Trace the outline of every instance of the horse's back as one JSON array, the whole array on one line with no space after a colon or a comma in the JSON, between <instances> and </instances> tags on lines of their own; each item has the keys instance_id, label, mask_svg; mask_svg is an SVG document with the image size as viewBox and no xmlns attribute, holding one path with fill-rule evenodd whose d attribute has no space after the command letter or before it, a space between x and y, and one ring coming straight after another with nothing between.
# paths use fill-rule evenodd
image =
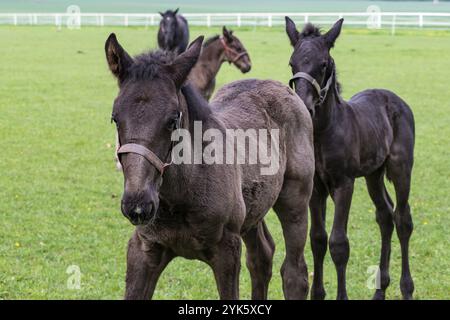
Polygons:
<instances>
[{"instance_id":1,"label":"horse's back","mask_svg":"<svg viewBox=\"0 0 450 320\"><path fill-rule=\"evenodd\" d=\"M313 137L313 128L310 115L303 101L287 86L277 81L269 80L246 79L230 83L222 87L215 95L211 104L216 113L223 121L227 127L247 129L280 129L280 156L284 166L284 173L294 176L310 175L310 167L314 167Z\"/></svg>"},{"instance_id":2,"label":"horse's back","mask_svg":"<svg viewBox=\"0 0 450 320\"><path fill-rule=\"evenodd\" d=\"M392 122L399 117L405 120L410 126L414 127L414 119L412 111L408 104L403 99L393 92L385 89L368 89L358 93L351 97L351 98L348 102L351 107L358 112L364 113L368 115L379 113L385 114L390 120Z\"/></svg>"},{"instance_id":3,"label":"horse's back","mask_svg":"<svg viewBox=\"0 0 450 320\"><path fill-rule=\"evenodd\" d=\"M299 124L300 130L309 132L313 130L310 116L302 100L287 86L277 81L270 80L246 79L232 82L219 89L211 102L212 107L217 111L219 110L227 116L233 118L233 122L247 122L254 123L258 114L265 119L268 117L280 127Z\"/></svg>"},{"instance_id":4,"label":"horse's back","mask_svg":"<svg viewBox=\"0 0 450 320\"><path fill-rule=\"evenodd\" d=\"M412 164L415 135L414 120L412 111L408 104L396 94L388 90L382 89L368 89L355 95L347 102L358 129L358 134L361 145L369 146L373 149L381 150L392 157L400 152L404 159L409 159Z\"/></svg>"}]
</instances>

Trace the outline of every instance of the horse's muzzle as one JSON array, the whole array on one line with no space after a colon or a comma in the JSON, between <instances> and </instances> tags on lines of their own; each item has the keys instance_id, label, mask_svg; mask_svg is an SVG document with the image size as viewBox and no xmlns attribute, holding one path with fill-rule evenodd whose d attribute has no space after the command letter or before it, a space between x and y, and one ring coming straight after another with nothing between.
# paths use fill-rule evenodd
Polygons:
<instances>
[{"instance_id":1,"label":"horse's muzzle","mask_svg":"<svg viewBox=\"0 0 450 320\"><path fill-rule=\"evenodd\" d=\"M129 193L125 192L122 198L121 207L122 212L125 217L134 225L145 225L152 221L155 217L158 206L157 201L153 200L148 192L135 194L136 193Z\"/></svg>"},{"instance_id":2,"label":"horse's muzzle","mask_svg":"<svg viewBox=\"0 0 450 320\"><path fill-rule=\"evenodd\" d=\"M246 73L250 71L251 69L251 64L248 64L246 65L242 67L241 66L241 71L242 73Z\"/></svg>"}]
</instances>

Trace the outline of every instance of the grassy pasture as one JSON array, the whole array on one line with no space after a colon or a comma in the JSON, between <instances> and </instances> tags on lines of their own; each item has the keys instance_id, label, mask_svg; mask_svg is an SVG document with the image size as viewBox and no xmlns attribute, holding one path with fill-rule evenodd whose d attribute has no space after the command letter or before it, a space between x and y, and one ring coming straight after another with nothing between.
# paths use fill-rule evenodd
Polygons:
<instances>
[{"instance_id":1,"label":"grassy pasture","mask_svg":"<svg viewBox=\"0 0 450 320\"><path fill-rule=\"evenodd\" d=\"M108 34L114 30L125 49L134 54L155 46L156 29L130 28L84 28L80 30L57 30L52 27L0 27L0 146L2 153L0 166L0 299L118 299L122 297L124 286L126 244L133 228L120 213L122 178L114 164L114 126L109 123L112 103L117 91L116 84L106 66L103 47ZM411 242L411 265L418 299L450 299L449 242L450 203L449 199L450 93L448 85L448 71L450 67L450 33L425 31L402 31L394 38L386 31L345 30L333 51L346 98L365 88L374 87L388 88L396 92L410 104L415 114L417 135L411 204L415 227ZM380 237L372 206L363 180L359 180L355 190L349 224L351 254L348 270L348 292L351 299L369 299L373 292L366 287L369 266L378 264ZM218 86L243 77L269 78L287 82L291 72L287 65L291 50L283 29L242 29L235 31L249 50L254 67L248 75L243 75L234 67L224 64L218 79ZM216 299L217 295L212 273L205 264L179 258L170 264L160 280L154 296L158 299ZM278 221L273 213L269 213L266 220L277 244L269 298L282 299L281 280L278 272L284 256L284 246ZM400 253L398 241L394 235L392 253L390 299L399 299ZM334 298L336 291L336 275L328 253L325 268L325 283L329 298ZM82 273L81 290L68 290L66 269L71 265L78 265ZM241 298L250 298L250 282L248 272L244 266L241 273ZM199 34L214 35L219 29L192 29L192 39ZM311 250L308 243L306 251L308 266L312 272ZM330 202L327 227L331 227L333 207Z\"/></svg>"}]
</instances>

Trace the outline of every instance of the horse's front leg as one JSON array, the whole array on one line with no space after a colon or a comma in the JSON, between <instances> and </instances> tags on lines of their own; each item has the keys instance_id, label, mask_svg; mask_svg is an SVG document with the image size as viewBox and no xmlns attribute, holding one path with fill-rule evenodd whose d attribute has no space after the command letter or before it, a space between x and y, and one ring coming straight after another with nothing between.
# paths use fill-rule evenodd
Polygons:
<instances>
[{"instance_id":1,"label":"horse's front leg","mask_svg":"<svg viewBox=\"0 0 450 320\"><path fill-rule=\"evenodd\" d=\"M169 250L156 243L151 243L143 242L135 231L128 244L127 261L126 284L125 299L130 300L140 300L151 299L160 275L167 265L174 257L173 253Z\"/></svg>"},{"instance_id":2,"label":"horse's front leg","mask_svg":"<svg viewBox=\"0 0 450 320\"><path fill-rule=\"evenodd\" d=\"M332 230L329 241L330 252L337 271L338 288L337 297L338 300L346 300L348 299L346 287L346 269L350 252L349 242L347 236L347 228L348 218L354 187L354 179L346 179L333 188L330 193L335 204L335 212Z\"/></svg>"},{"instance_id":3,"label":"horse's front leg","mask_svg":"<svg viewBox=\"0 0 450 320\"><path fill-rule=\"evenodd\" d=\"M311 289L311 299L317 300L321 300L325 299L326 294L323 282L323 268L324 258L327 250L328 236L326 230L326 203L328 195L328 191L316 173L314 180L314 186L309 205L311 214L311 222L310 237L311 245L314 261L314 274L313 283Z\"/></svg>"},{"instance_id":4,"label":"horse's front leg","mask_svg":"<svg viewBox=\"0 0 450 320\"><path fill-rule=\"evenodd\" d=\"M220 300L235 300L239 299L239 276L241 264L241 239L239 234L225 230L222 239L218 244L218 245L211 249L212 256L207 262L212 268L215 278L219 294Z\"/></svg>"}]
</instances>

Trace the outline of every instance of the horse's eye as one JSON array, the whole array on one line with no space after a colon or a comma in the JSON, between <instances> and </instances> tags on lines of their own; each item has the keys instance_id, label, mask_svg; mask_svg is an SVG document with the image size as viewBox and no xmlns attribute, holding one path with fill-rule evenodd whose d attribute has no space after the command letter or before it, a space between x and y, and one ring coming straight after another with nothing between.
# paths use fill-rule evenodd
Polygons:
<instances>
[{"instance_id":1,"label":"horse's eye","mask_svg":"<svg viewBox=\"0 0 450 320\"><path fill-rule=\"evenodd\" d=\"M167 128L171 131L175 130L177 126L178 120L178 119L179 118L175 117L169 120L167 124Z\"/></svg>"}]
</instances>

